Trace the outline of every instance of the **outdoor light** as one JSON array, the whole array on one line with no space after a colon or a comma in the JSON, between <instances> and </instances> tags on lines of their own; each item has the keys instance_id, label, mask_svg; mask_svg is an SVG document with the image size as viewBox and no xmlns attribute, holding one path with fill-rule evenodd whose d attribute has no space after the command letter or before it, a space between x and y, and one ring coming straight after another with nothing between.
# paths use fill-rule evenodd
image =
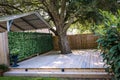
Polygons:
<instances>
[{"instance_id":1,"label":"outdoor light","mask_svg":"<svg viewBox=\"0 0 120 80\"><path fill-rule=\"evenodd\" d=\"M26 67L25 71L27 72L28 70Z\"/></svg>"},{"instance_id":2,"label":"outdoor light","mask_svg":"<svg viewBox=\"0 0 120 80\"><path fill-rule=\"evenodd\" d=\"M62 67L61 72L64 72L64 68L63 69Z\"/></svg>"}]
</instances>

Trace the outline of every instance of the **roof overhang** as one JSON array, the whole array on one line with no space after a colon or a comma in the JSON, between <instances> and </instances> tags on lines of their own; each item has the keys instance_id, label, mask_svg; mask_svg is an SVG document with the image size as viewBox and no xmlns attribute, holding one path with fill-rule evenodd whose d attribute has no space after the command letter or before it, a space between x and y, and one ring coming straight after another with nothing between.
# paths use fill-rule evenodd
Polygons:
<instances>
[{"instance_id":1,"label":"roof overhang","mask_svg":"<svg viewBox=\"0 0 120 80\"><path fill-rule=\"evenodd\" d=\"M25 13L16 15L6 16L0 17L0 32L4 32L4 31L8 30L8 26L7 22L8 23L11 22L11 25L9 25L10 26L10 30L13 31L20 31L33 30L37 29L50 28L51 27L41 16L38 12L28 12L30 13Z\"/></svg>"}]
</instances>

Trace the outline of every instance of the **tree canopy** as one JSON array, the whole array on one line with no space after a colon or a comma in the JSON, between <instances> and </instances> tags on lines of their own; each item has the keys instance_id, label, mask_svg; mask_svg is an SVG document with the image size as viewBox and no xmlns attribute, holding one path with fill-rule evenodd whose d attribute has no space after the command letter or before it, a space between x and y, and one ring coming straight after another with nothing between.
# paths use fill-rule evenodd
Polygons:
<instances>
[{"instance_id":1,"label":"tree canopy","mask_svg":"<svg viewBox=\"0 0 120 80\"><path fill-rule=\"evenodd\" d=\"M35 11L35 10L39 11L42 16L53 26L56 28L50 28L51 32L52 31L58 36L59 42L61 53L70 53L71 51L68 40L67 39L66 33L71 24L74 24L79 21L80 23L84 23L86 20L90 22L91 23L95 22L96 23L101 20L100 19L98 12L99 9L108 10L112 11L112 12L116 11L119 7L116 0L1 0L0 3L0 7L1 11L0 15L9 15L14 14L27 12L31 11Z\"/></svg>"},{"instance_id":2,"label":"tree canopy","mask_svg":"<svg viewBox=\"0 0 120 80\"><path fill-rule=\"evenodd\" d=\"M76 19L79 19L74 22L80 21L82 22L89 19L91 20L92 19L97 22L98 19L99 21L98 10L100 9L104 10L111 11L114 13L120 8L120 6L117 2L117 0L66 0L63 2L66 2L66 6L65 10L66 9L64 13L66 14L66 17L70 17L71 15L76 14L74 17L78 18ZM40 12L42 16L43 16L50 22L51 22L52 19L49 14L47 7L49 8L47 4L45 7L45 3L54 2L52 3L56 5L49 6L52 7L52 6L57 10L56 13L58 14L63 13L59 11L61 11L61 6L63 6L62 0L54 0L56 1L52 0L1 0L0 3L0 14L1 16L6 15L16 14L21 13L32 11L35 11L36 10ZM48 16L47 19L45 16Z\"/></svg>"}]
</instances>

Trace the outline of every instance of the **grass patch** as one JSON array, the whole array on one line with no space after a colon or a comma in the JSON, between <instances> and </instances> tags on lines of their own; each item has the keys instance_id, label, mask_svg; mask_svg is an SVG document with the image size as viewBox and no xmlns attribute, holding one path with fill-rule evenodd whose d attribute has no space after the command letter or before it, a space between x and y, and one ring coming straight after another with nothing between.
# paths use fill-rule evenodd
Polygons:
<instances>
[{"instance_id":1,"label":"grass patch","mask_svg":"<svg viewBox=\"0 0 120 80\"><path fill-rule=\"evenodd\" d=\"M0 77L0 80L59 80L61 79L53 78L45 78L35 77L37 78L33 77L35 78L31 77Z\"/></svg>"},{"instance_id":2,"label":"grass patch","mask_svg":"<svg viewBox=\"0 0 120 80\"><path fill-rule=\"evenodd\" d=\"M48 78L44 77L46 78L42 77L44 78L38 77L0 77L0 80L107 80L105 79L100 79L102 78L98 79L93 78L95 79L90 78L92 79L84 78L86 79L76 78ZM110 80L111 80L111 79L110 78Z\"/></svg>"}]
</instances>

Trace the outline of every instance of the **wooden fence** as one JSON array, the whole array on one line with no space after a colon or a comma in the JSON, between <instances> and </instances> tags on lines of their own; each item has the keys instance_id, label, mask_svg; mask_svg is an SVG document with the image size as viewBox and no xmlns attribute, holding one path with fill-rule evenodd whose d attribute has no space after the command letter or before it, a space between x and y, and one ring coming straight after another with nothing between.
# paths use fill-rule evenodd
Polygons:
<instances>
[{"instance_id":1,"label":"wooden fence","mask_svg":"<svg viewBox=\"0 0 120 80\"><path fill-rule=\"evenodd\" d=\"M96 39L97 41L98 37L92 34L81 34L77 35L68 35L68 39L70 44L71 49L93 49L97 48L97 44ZM53 38L54 46L54 50L59 50L58 41L58 40L57 36L54 36Z\"/></svg>"},{"instance_id":2,"label":"wooden fence","mask_svg":"<svg viewBox=\"0 0 120 80\"><path fill-rule=\"evenodd\" d=\"M9 65L9 56L8 58L9 55L8 42L7 32L3 32L5 33L0 33L0 64L4 64Z\"/></svg>"}]
</instances>

